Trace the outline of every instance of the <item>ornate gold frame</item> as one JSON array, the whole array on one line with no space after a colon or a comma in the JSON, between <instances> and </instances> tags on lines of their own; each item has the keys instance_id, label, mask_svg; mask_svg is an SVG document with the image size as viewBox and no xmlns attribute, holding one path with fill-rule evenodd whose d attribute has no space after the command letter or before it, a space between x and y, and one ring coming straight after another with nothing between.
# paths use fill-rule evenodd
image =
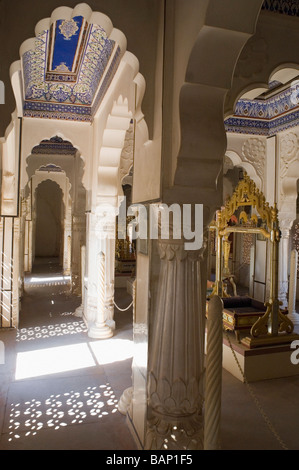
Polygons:
<instances>
[{"instance_id":1,"label":"ornate gold frame","mask_svg":"<svg viewBox=\"0 0 299 470\"><path fill-rule=\"evenodd\" d=\"M281 303L278 298L278 265L279 245L281 234L279 227L278 214L276 203L273 208L267 203L263 194L245 172L242 180L240 180L232 196L222 208L216 212L216 217L209 227L216 232L216 275L215 286L211 295L218 295L223 298L226 294L223 285L223 274L228 266L227 250L228 237L230 233L245 233L262 234L270 243L271 249L270 254L271 258L270 263L270 288L269 299L265 304L267 308L265 314L257 320L250 330L251 338L245 338L242 342L252 347L272 343L279 343L292 340L290 335L295 327L288 317L282 313L280 307ZM249 220L246 211L241 211L239 216L238 225L229 226L229 222L238 209L245 206L250 206L255 209L265 226L266 227L258 227L258 215L252 214ZM251 221L255 226L246 226L242 225L242 221L246 222Z\"/></svg>"}]
</instances>

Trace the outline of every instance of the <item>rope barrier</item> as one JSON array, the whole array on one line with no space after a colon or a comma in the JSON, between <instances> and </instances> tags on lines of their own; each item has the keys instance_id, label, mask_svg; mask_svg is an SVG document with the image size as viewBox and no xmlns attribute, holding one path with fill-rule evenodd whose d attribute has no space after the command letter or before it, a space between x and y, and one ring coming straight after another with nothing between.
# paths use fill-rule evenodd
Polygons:
<instances>
[{"instance_id":1,"label":"rope barrier","mask_svg":"<svg viewBox=\"0 0 299 470\"><path fill-rule=\"evenodd\" d=\"M132 306L134 301L131 302L129 306L123 309L118 306L114 300L114 305L118 310L123 312L128 310Z\"/></svg>"}]
</instances>

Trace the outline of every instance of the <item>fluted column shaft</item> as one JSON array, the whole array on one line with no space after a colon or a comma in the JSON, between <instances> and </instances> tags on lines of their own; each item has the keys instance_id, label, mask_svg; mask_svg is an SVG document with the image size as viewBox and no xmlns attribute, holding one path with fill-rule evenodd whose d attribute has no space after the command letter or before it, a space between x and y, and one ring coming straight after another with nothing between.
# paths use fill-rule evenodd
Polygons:
<instances>
[{"instance_id":1,"label":"fluted column shaft","mask_svg":"<svg viewBox=\"0 0 299 470\"><path fill-rule=\"evenodd\" d=\"M99 252L97 263L98 267L97 290L97 311L96 320L93 326L89 329L88 336L94 338L103 339L111 337L113 333L109 326L106 325L105 320L105 273L106 269L105 262L105 255L103 252Z\"/></svg>"},{"instance_id":2,"label":"fluted column shaft","mask_svg":"<svg viewBox=\"0 0 299 470\"><path fill-rule=\"evenodd\" d=\"M113 318L113 311L110 319L107 314L107 285L110 281L111 275L111 256L115 256L109 248L112 243L115 243L115 212L107 213L104 212L96 214L90 219L91 233L92 236L89 241L89 274L87 308L86 316L91 318L93 322L89 328L89 336L95 338L104 338L111 337L115 326ZM94 252L98 253L95 264L94 261ZM112 298L114 294L114 286L113 284Z\"/></svg>"},{"instance_id":3,"label":"fluted column shaft","mask_svg":"<svg viewBox=\"0 0 299 470\"><path fill-rule=\"evenodd\" d=\"M203 448L202 437L202 419L203 391L204 317L202 299L206 297L201 295L201 274L200 265L201 259L199 251L185 251L183 241L158 240L161 260L156 311L152 327L149 360L149 382L148 393L149 407L146 449L199 449Z\"/></svg>"},{"instance_id":4,"label":"fluted column shaft","mask_svg":"<svg viewBox=\"0 0 299 470\"><path fill-rule=\"evenodd\" d=\"M296 301L297 279L297 275L298 257L298 253L296 249L294 249L291 253L290 271L289 290L288 316L294 324L299 324L299 315L296 311Z\"/></svg>"},{"instance_id":5,"label":"fluted column shaft","mask_svg":"<svg viewBox=\"0 0 299 470\"><path fill-rule=\"evenodd\" d=\"M287 297L288 293L288 264L289 242L289 228L282 228L282 235L280 243L279 264L280 269L279 270L279 299L282 303L283 308L287 307L288 303Z\"/></svg>"}]
</instances>

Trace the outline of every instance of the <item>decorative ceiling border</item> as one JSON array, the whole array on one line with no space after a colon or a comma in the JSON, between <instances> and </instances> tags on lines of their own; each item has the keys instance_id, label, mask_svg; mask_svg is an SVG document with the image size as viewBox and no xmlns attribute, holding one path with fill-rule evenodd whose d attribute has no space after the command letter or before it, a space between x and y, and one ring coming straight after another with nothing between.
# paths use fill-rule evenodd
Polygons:
<instances>
[{"instance_id":1,"label":"decorative ceiling border","mask_svg":"<svg viewBox=\"0 0 299 470\"><path fill-rule=\"evenodd\" d=\"M234 132L268 136L276 134L276 133L298 125L299 121L298 86L298 81L295 81L293 85L269 98L263 99L248 100L240 99L236 105L234 115L225 119L225 127L227 132Z\"/></svg>"},{"instance_id":2,"label":"decorative ceiling border","mask_svg":"<svg viewBox=\"0 0 299 470\"><path fill-rule=\"evenodd\" d=\"M258 135L271 136L288 129L295 127L299 125L299 110L288 114L279 118L271 120L264 120L241 118L235 117L227 118L224 123L226 131L229 132Z\"/></svg>"},{"instance_id":3,"label":"decorative ceiling border","mask_svg":"<svg viewBox=\"0 0 299 470\"><path fill-rule=\"evenodd\" d=\"M56 114L68 114L76 116L81 120L86 120L91 121L91 108L87 107L72 105L68 105L52 103L40 102L36 102L24 101L24 116L31 116L35 114L43 114L48 113L50 117Z\"/></svg>"}]
</instances>

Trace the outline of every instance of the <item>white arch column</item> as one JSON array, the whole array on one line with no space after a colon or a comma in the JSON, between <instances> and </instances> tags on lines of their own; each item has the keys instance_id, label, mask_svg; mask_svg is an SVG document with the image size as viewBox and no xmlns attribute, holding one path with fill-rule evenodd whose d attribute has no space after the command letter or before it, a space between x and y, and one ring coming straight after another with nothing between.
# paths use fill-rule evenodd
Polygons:
<instances>
[{"instance_id":1,"label":"white arch column","mask_svg":"<svg viewBox=\"0 0 299 470\"><path fill-rule=\"evenodd\" d=\"M184 240L161 240L157 241L160 259L160 265L159 286L150 338L150 349L148 371L148 409L145 448L149 450L156 449L168 450L179 449L201 449L203 445L203 419L202 408L204 399L203 380L203 344L204 316L201 315L203 298L206 296L202 290L204 275L201 263L202 250L188 251L184 249Z\"/></svg>"},{"instance_id":2,"label":"white arch column","mask_svg":"<svg viewBox=\"0 0 299 470\"><path fill-rule=\"evenodd\" d=\"M81 279L82 275L81 270L81 265L82 261L81 256L81 248L85 243L85 233L86 229L85 222L85 215L72 215L72 245L71 249L72 255L72 289L75 294L80 295L82 290L81 287L82 284Z\"/></svg>"},{"instance_id":3,"label":"white arch column","mask_svg":"<svg viewBox=\"0 0 299 470\"><path fill-rule=\"evenodd\" d=\"M88 257L89 269L87 297L87 313L84 309L84 315L87 316L89 330L87 335L92 338L104 339L112 336L114 327L113 312L111 316L111 310L107 311L107 304L109 304L109 299L107 299L107 280L109 283L110 273L110 247L111 241L115 240L115 217L115 213L111 213L108 208L108 212L103 211L102 213L90 214L89 221L89 250Z\"/></svg>"},{"instance_id":4,"label":"white arch column","mask_svg":"<svg viewBox=\"0 0 299 470\"><path fill-rule=\"evenodd\" d=\"M280 293L279 298L283 303L283 307L288 307L288 293L289 287L288 282L288 278L290 263L290 236L293 223L296 218L296 203L298 195L297 190L297 180L299 177L299 151L298 136L297 131L293 129L285 132L278 136L279 177L277 184L278 202L279 215L281 231L282 235L280 245L279 273Z\"/></svg>"},{"instance_id":5,"label":"white arch column","mask_svg":"<svg viewBox=\"0 0 299 470\"><path fill-rule=\"evenodd\" d=\"M115 227L116 229L115 219L111 221L109 229L109 234L107 238L106 247L107 251L106 268L105 296L105 315L106 323L113 329L115 329L114 312L114 297L115 275Z\"/></svg>"},{"instance_id":6,"label":"white arch column","mask_svg":"<svg viewBox=\"0 0 299 470\"><path fill-rule=\"evenodd\" d=\"M296 301L297 279L297 275L298 257L298 253L296 249L293 249L291 252L290 269L289 288L288 314L290 319L294 325L299 325L299 315L296 311Z\"/></svg>"},{"instance_id":7,"label":"white arch column","mask_svg":"<svg viewBox=\"0 0 299 470\"><path fill-rule=\"evenodd\" d=\"M149 334L152 338L149 348L149 361L147 396L147 449L202 449L203 424L201 420L203 397L204 326L206 302L207 258L205 251L191 253L176 242L169 240L160 244L160 271L156 289L155 317ZM180 108L181 142L172 188L163 188L163 202L169 205L173 203L194 205L203 204L203 231L204 237L215 210L222 205L222 177L223 159L227 144L223 121L224 100L230 87L235 64L245 43L254 32L256 18L262 2L244 2L240 12L240 2L231 1L216 2L212 0L207 5L204 25L200 30L189 58L185 80L180 90ZM134 390L132 402L132 416L135 408ZM214 65L211 69L211 60Z\"/></svg>"},{"instance_id":8,"label":"white arch column","mask_svg":"<svg viewBox=\"0 0 299 470\"><path fill-rule=\"evenodd\" d=\"M82 245L80 249L80 278L81 284L80 288L81 298L81 302L80 306L77 307L74 313L74 315L78 317L82 317L84 316L85 296L85 277L86 271L85 273L86 257L86 245Z\"/></svg>"},{"instance_id":9,"label":"white arch column","mask_svg":"<svg viewBox=\"0 0 299 470\"><path fill-rule=\"evenodd\" d=\"M24 259L23 264L24 268L24 272L32 272L32 224L33 226L32 219L32 208L31 193L24 201L24 236L23 255ZM29 184L31 188L31 179Z\"/></svg>"},{"instance_id":10,"label":"white arch column","mask_svg":"<svg viewBox=\"0 0 299 470\"><path fill-rule=\"evenodd\" d=\"M133 162L133 147L131 143L133 131L130 133L130 125L132 122L132 111L129 110L129 100L119 95L117 100L113 100L111 112L109 113L103 135L102 145L99 154L99 158L96 205L96 215L91 215L91 219L95 219L97 237L101 240L101 248L105 254L105 320L112 330L115 328L114 314L114 294L115 260L116 216L119 210L120 199L124 197L121 184L122 179L128 174ZM132 60L135 67L137 66L136 61L131 55L127 54L127 60ZM135 76L136 71L133 67L134 75Z\"/></svg>"},{"instance_id":11,"label":"white arch column","mask_svg":"<svg viewBox=\"0 0 299 470\"><path fill-rule=\"evenodd\" d=\"M65 218L63 227L64 227L63 249L63 269L64 275L69 276L71 275L71 263L72 249L71 251L72 243L72 226L70 218L68 213L68 217Z\"/></svg>"},{"instance_id":12,"label":"white arch column","mask_svg":"<svg viewBox=\"0 0 299 470\"><path fill-rule=\"evenodd\" d=\"M279 299L282 304L282 308L288 308L288 296L289 284L288 280L289 266L289 251L290 231L292 224L293 220L287 219L283 217L283 213L280 216L281 221L280 222L281 234L279 254Z\"/></svg>"}]
</instances>

